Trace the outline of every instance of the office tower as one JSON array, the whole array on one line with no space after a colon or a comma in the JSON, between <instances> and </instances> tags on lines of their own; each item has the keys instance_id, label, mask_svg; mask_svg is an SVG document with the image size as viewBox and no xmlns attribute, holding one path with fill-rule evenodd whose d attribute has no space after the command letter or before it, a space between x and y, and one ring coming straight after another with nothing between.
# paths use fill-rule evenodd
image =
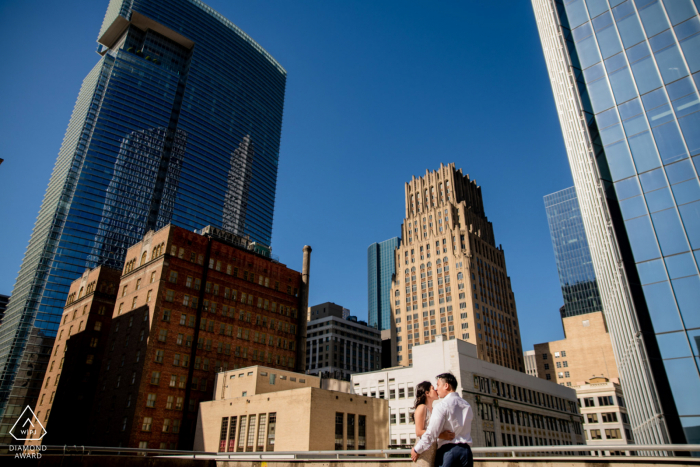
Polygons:
<instances>
[{"instance_id":1,"label":"office tower","mask_svg":"<svg viewBox=\"0 0 700 467\"><path fill-rule=\"evenodd\" d=\"M303 357L306 325L304 284L301 273L291 270L247 239L210 226L197 233L171 225L157 231L149 231L142 240L128 250L109 326L107 319L95 316L102 323L100 331L105 347L101 361L93 361L98 371L96 400L88 415L74 414L84 428L72 434L73 443L106 446L192 449L199 402L211 399L215 376L218 371L260 364L300 372L305 370ZM68 300L63 326L75 325L74 308L83 304ZM64 384L77 384L58 374L43 384L49 388L57 383L62 394ZM64 422L52 414L47 421L47 432L61 428ZM49 365L60 366L60 350ZM308 272L308 258L306 254L305 267Z\"/></svg>"},{"instance_id":2,"label":"office tower","mask_svg":"<svg viewBox=\"0 0 700 467\"><path fill-rule=\"evenodd\" d=\"M306 368L308 374L349 381L350 375L360 372L374 371L381 368L382 345L381 332L374 327L363 321L359 321L353 315L343 319L344 308L331 302L321 304L310 307L310 320L307 324Z\"/></svg>"},{"instance_id":3,"label":"office tower","mask_svg":"<svg viewBox=\"0 0 700 467\"><path fill-rule=\"evenodd\" d=\"M585 439L581 427L581 418L577 409L576 393L571 389L478 358L476 345L458 339L450 340L443 335L438 335L434 342L416 348L413 365L409 367L401 366L384 370L352 375L352 381L355 394L389 400L391 446L411 448L416 442L416 429L410 418L413 411L416 385L423 381L434 381L437 374L451 372L457 380L457 393L470 404L473 411L471 434L474 447L529 446L548 446L562 444L585 444Z\"/></svg>"},{"instance_id":4,"label":"office tower","mask_svg":"<svg viewBox=\"0 0 700 467\"><path fill-rule=\"evenodd\" d=\"M192 230L209 225L228 228L261 244L270 245L286 77L286 71L247 34L199 0L111 0L98 38L97 63L84 80L19 273L0 339L0 442L10 442L7 432L26 405L35 405L70 284L87 269L100 265L121 269L127 248L140 240L148 230L157 230L170 223Z\"/></svg>"},{"instance_id":5,"label":"office tower","mask_svg":"<svg viewBox=\"0 0 700 467\"><path fill-rule=\"evenodd\" d=\"M390 291L392 278L396 271L394 260L394 251L398 247L400 240L399 236L378 243L374 243L368 247L368 319L369 325L381 330L389 329L390 325Z\"/></svg>"},{"instance_id":6,"label":"office tower","mask_svg":"<svg viewBox=\"0 0 700 467\"><path fill-rule=\"evenodd\" d=\"M700 393L697 347L691 344L700 330L700 315L697 311L700 287L696 256L692 250L700 248L700 197L695 156L700 152L700 105L697 88L700 66L697 5L688 0L585 1L533 0L533 6L598 284L636 442L645 444L699 442L696 426L700 426L700 399L691 395Z\"/></svg>"},{"instance_id":7,"label":"office tower","mask_svg":"<svg viewBox=\"0 0 700 467\"><path fill-rule=\"evenodd\" d=\"M524 363L527 375L538 377L537 370L537 365L535 357L535 350L529 350L524 352Z\"/></svg>"},{"instance_id":8,"label":"office tower","mask_svg":"<svg viewBox=\"0 0 700 467\"><path fill-rule=\"evenodd\" d=\"M395 254L397 272L391 288L391 325L396 337L396 364L405 366L412 364L412 347L435 341L437 335L444 335L449 339L461 339L477 346L478 358L524 372L523 358L516 307L502 247L496 245L493 228L484 211L481 188L452 163L432 172L426 170L425 177L415 178L405 184L405 219L402 225L401 242Z\"/></svg>"},{"instance_id":9,"label":"office tower","mask_svg":"<svg viewBox=\"0 0 700 467\"><path fill-rule=\"evenodd\" d=\"M0 327L2 324L3 318L8 306L10 296L2 295L0 293Z\"/></svg>"},{"instance_id":10,"label":"office tower","mask_svg":"<svg viewBox=\"0 0 700 467\"><path fill-rule=\"evenodd\" d=\"M586 236L576 195L575 188L571 187L544 197L546 211L564 302L564 306L561 312L561 318L598 311L603 311L600 296Z\"/></svg>"},{"instance_id":11,"label":"office tower","mask_svg":"<svg viewBox=\"0 0 700 467\"><path fill-rule=\"evenodd\" d=\"M104 353L107 348L109 329L120 280L121 271L102 266L87 271L71 284L51 356L49 367L46 372L34 413L45 428L51 416L52 427L41 440L36 439L26 444L68 445L86 442L85 421L77 407L92 407L95 399L100 397L97 380Z\"/></svg>"}]
</instances>

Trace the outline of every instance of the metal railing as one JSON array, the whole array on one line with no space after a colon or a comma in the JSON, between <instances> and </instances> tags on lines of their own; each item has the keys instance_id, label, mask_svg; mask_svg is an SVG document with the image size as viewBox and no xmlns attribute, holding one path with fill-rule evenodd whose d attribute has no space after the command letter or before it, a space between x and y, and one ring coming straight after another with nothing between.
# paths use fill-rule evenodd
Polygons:
<instances>
[{"instance_id":1,"label":"metal railing","mask_svg":"<svg viewBox=\"0 0 700 467\"><path fill-rule=\"evenodd\" d=\"M26 453L37 452L44 456L126 456L157 457L246 461L341 461L395 461L404 462L410 459L411 449L356 450L330 451L228 452L187 451L118 447L72 446L34 446L0 445L0 456L14 455L21 451ZM552 458L584 461L605 458L607 462L616 460L626 462L645 457L651 457L662 462L687 461L700 464L700 457L688 457L687 454L700 452L700 445L645 445L623 444L617 445L602 444L596 445L524 446L496 447L477 447L472 449L475 460L484 461L518 457L522 457L524 461L536 458ZM616 454L625 452L629 455Z\"/></svg>"}]
</instances>

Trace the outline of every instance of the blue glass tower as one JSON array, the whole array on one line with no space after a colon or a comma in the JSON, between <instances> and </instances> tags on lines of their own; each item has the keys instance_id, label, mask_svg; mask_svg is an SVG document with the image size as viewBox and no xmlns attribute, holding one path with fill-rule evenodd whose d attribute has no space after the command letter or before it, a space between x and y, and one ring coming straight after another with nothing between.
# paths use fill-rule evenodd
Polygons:
<instances>
[{"instance_id":1,"label":"blue glass tower","mask_svg":"<svg viewBox=\"0 0 700 467\"><path fill-rule=\"evenodd\" d=\"M700 417L700 353L696 338L700 333L700 177L700 19L697 0L532 0L579 202L586 213L584 222L598 279L607 286L600 288L623 385L629 404L636 443L699 443Z\"/></svg>"},{"instance_id":2,"label":"blue glass tower","mask_svg":"<svg viewBox=\"0 0 700 467\"><path fill-rule=\"evenodd\" d=\"M561 314L563 318L602 310L601 300L579 206L574 186L543 197L546 211L564 303Z\"/></svg>"},{"instance_id":3,"label":"blue glass tower","mask_svg":"<svg viewBox=\"0 0 700 467\"><path fill-rule=\"evenodd\" d=\"M385 330L390 328L390 308L392 277L395 273L395 264L394 253L400 242L400 237L395 237L379 243L374 243L368 247L368 321L369 325L380 330Z\"/></svg>"},{"instance_id":4,"label":"blue glass tower","mask_svg":"<svg viewBox=\"0 0 700 467\"><path fill-rule=\"evenodd\" d=\"M271 244L271 236L286 78L286 71L257 43L228 20L198 0L111 0L98 39L99 60L83 82L0 332L0 442L8 442L7 431L24 407L35 402L71 282L86 269L101 264L121 269L126 248L139 241L145 232L172 223L188 229L200 229L207 225L221 227L265 245Z\"/></svg>"}]
</instances>

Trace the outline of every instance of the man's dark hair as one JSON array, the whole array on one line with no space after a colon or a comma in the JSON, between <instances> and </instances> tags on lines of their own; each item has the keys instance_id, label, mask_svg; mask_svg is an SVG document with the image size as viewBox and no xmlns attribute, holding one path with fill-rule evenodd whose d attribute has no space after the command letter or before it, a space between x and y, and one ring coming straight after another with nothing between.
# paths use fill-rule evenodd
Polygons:
<instances>
[{"instance_id":1,"label":"man's dark hair","mask_svg":"<svg viewBox=\"0 0 700 467\"><path fill-rule=\"evenodd\" d=\"M437 376L436 379L440 379L444 380L447 384L449 384L452 390L456 392L457 386L458 384L455 376L451 373L444 373Z\"/></svg>"}]
</instances>

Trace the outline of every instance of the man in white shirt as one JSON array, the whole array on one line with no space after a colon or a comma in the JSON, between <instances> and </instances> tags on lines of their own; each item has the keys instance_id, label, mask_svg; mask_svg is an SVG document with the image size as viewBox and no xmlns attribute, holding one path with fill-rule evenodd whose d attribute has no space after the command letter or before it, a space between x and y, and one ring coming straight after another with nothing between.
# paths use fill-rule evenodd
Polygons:
<instances>
[{"instance_id":1,"label":"man in white shirt","mask_svg":"<svg viewBox=\"0 0 700 467\"><path fill-rule=\"evenodd\" d=\"M470 447L472 443L471 433L471 425L473 418L473 412L468 402L460 397L455 391L457 387L457 379L450 373L444 373L437 376L437 384L436 389L441 402L433 410L427 429L412 450L411 457L414 463L420 454L429 448L433 443L438 442L438 447L434 467L473 467L473 457ZM450 431L454 433L454 438L450 440L438 439L439 434L444 431Z\"/></svg>"}]
</instances>

